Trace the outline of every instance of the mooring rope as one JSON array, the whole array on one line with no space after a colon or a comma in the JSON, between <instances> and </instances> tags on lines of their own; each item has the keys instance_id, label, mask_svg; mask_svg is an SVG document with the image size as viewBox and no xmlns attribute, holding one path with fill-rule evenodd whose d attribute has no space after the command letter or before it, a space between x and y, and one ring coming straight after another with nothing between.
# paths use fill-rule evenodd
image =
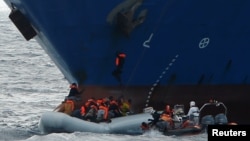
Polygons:
<instances>
[{"instance_id":1,"label":"mooring rope","mask_svg":"<svg viewBox=\"0 0 250 141\"><path fill-rule=\"evenodd\" d=\"M159 77L152 86L148 94L148 96L146 100L145 108L148 107L149 102L151 97L152 97L152 94L155 88L159 83L162 78L163 78L164 74L166 74L166 73L170 68L176 61L178 59L179 55L177 54L171 61L165 69L161 74Z\"/></svg>"}]
</instances>

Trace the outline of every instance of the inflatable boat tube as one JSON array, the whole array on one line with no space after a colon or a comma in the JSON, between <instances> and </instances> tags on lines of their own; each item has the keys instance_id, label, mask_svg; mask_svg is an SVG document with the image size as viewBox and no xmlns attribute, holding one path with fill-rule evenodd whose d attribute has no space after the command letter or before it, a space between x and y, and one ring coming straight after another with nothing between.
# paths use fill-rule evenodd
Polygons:
<instances>
[{"instance_id":1,"label":"inflatable boat tube","mask_svg":"<svg viewBox=\"0 0 250 141\"><path fill-rule=\"evenodd\" d=\"M43 134L52 133L56 133L65 132L70 133L79 131L80 132L86 132L101 133L122 134L130 134L128 135L142 134L143 132L141 128L140 127L141 123L147 121L153 117L150 113L143 113L121 117L111 119L111 123L103 122L99 123L91 122L80 119L58 112L46 112L44 113L43 113L39 122L39 129Z\"/></svg>"}]
</instances>

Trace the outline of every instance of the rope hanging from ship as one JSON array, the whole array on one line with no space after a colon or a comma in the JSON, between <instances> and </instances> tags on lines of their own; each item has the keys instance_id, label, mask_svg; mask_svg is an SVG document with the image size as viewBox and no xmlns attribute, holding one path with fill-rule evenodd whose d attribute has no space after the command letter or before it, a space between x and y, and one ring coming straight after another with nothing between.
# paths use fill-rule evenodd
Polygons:
<instances>
[{"instance_id":1,"label":"rope hanging from ship","mask_svg":"<svg viewBox=\"0 0 250 141\"><path fill-rule=\"evenodd\" d=\"M176 61L178 59L179 55L177 54L171 61L165 69L161 74L157 80L155 82L151 88L148 94L148 96L146 100L145 108L148 107L150 99L155 88L159 83L163 77L170 68Z\"/></svg>"}]
</instances>

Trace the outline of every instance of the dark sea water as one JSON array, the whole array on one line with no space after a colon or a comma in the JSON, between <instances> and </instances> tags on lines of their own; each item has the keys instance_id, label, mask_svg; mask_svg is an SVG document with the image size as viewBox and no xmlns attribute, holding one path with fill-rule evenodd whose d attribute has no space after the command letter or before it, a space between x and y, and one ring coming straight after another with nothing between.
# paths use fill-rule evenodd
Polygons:
<instances>
[{"instance_id":1,"label":"dark sea water","mask_svg":"<svg viewBox=\"0 0 250 141\"><path fill-rule=\"evenodd\" d=\"M65 140L75 141L79 140L84 141L155 141L163 140L174 141L207 141L207 135L205 134L181 137L169 136L165 136L153 131L143 135L138 136L122 135L99 134L91 133L83 133L79 132L71 133L56 133L44 135L39 135L40 131L38 129L38 123L42 113L46 111L52 111L64 98L67 94L69 90L68 86L69 84L62 74L44 51L34 39L26 41L18 31L16 27L12 24L8 18L9 11L0 7L0 84L0 141L7 141L21 140L32 141L40 141L44 140L49 141L67 141Z\"/></svg>"}]
</instances>

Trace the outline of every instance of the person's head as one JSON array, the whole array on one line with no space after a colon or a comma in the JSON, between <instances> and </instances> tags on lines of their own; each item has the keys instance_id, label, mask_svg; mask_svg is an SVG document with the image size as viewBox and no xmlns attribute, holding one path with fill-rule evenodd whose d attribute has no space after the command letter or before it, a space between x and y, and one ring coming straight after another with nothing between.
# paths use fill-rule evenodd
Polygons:
<instances>
[{"instance_id":1,"label":"person's head","mask_svg":"<svg viewBox=\"0 0 250 141\"><path fill-rule=\"evenodd\" d=\"M190 103L190 107L194 107L195 105L195 101L191 101Z\"/></svg>"},{"instance_id":2,"label":"person's head","mask_svg":"<svg viewBox=\"0 0 250 141\"><path fill-rule=\"evenodd\" d=\"M77 84L76 83L72 83L70 86L70 88L76 88L77 86Z\"/></svg>"},{"instance_id":3,"label":"person's head","mask_svg":"<svg viewBox=\"0 0 250 141\"><path fill-rule=\"evenodd\" d=\"M166 108L165 106L166 110L170 110L170 105L168 104L166 104Z\"/></svg>"},{"instance_id":4,"label":"person's head","mask_svg":"<svg viewBox=\"0 0 250 141\"><path fill-rule=\"evenodd\" d=\"M102 104L103 102L103 98L102 100L101 98L96 101L96 102L98 106Z\"/></svg>"},{"instance_id":5,"label":"person's head","mask_svg":"<svg viewBox=\"0 0 250 141\"><path fill-rule=\"evenodd\" d=\"M114 97L112 96L110 96L108 97L110 101L113 101L114 99Z\"/></svg>"}]
</instances>

